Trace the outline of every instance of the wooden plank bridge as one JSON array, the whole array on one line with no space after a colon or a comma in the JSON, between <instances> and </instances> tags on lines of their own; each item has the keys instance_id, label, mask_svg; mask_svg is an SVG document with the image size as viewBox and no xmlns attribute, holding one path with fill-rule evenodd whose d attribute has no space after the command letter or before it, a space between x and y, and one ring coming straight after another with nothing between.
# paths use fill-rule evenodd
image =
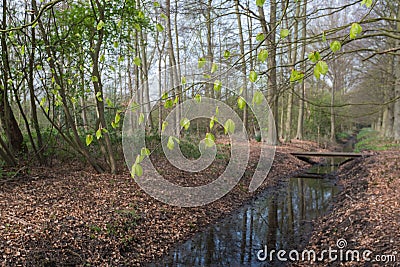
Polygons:
<instances>
[{"instance_id":1,"label":"wooden plank bridge","mask_svg":"<svg viewBox=\"0 0 400 267\"><path fill-rule=\"evenodd\" d=\"M306 162L310 164L319 164L319 163L312 160L311 157L316 157L337 158L346 158L346 160L339 164L342 165L347 162L354 159L354 158L368 156L365 154L360 153L344 152L292 152L290 154L296 157L301 160Z\"/></svg>"}]
</instances>

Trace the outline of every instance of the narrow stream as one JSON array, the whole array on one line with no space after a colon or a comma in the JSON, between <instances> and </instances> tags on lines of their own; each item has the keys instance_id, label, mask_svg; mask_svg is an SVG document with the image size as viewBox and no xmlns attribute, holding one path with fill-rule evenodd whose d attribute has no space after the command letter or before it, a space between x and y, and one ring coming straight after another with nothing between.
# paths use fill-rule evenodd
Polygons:
<instances>
[{"instance_id":1,"label":"narrow stream","mask_svg":"<svg viewBox=\"0 0 400 267\"><path fill-rule=\"evenodd\" d=\"M303 249L307 243L312 230L311 221L328 212L334 196L339 190L334 178L338 165L346 159L327 158L324 165L315 165L308 170L307 174L329 174L329 178L317 179L292 177L281 189L273 188L265 191L250 203L244 206L225 219L210 226L203 232L197 234L191 239L171 250L169 255L150 266L285 266L284 262L277 261L276 255L272 261L259 261L256 253L267 246L268 251L282 249L288 251L295 249L299 251ZM353 146L347 147L343 146L343 151L351 150Z\"/></svg>"},{"instance_id":2,"label":"narrow stream","mask_svg":"<svg viewBox=\"0 0 400 267\"><path fill-rule=\"evenodd\" d=\"M262 262L257 259L257 252L267 244L268 250L275 249L299 249L305 245L311 231L311 221L327 212L332 198L339 190L334 181L325 179L291 178L286 187L279 190L268 190L253 201L222 221L211 226L203 232L196 235L191 239L173 249L170 253L171 254L152 266L281 266L280 262Z\"/></svg>"}]
</instances>

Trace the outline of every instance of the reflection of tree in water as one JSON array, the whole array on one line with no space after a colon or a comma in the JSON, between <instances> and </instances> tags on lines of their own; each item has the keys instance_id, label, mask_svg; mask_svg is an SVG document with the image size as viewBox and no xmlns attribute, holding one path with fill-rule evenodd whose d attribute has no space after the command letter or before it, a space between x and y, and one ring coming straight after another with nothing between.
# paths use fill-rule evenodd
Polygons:
<instances>
[{"instance_id":1,"label":"reflection of tree in water","mask_svg":"<svg viewBox=\"0 0 400 267\"><path fill-rule=\"evenodd\" d=\"M284 189L267 192L264 196L254 201L251 206L245 206L230 217L221 222L216 224L179 247L175 251L174 255L160 265L165 266L165 262L168 262L167 266L231 266L241 265L264 266L257 260L256 253L266 245L269 251L273 249L300 249L307 240L303 238L310 232L310 221L324 213L327 209L332 197L338 190L328 181L317 179L292 179ZM279 264L275 262L271 264Z\"/></svg>"}]
</instances>

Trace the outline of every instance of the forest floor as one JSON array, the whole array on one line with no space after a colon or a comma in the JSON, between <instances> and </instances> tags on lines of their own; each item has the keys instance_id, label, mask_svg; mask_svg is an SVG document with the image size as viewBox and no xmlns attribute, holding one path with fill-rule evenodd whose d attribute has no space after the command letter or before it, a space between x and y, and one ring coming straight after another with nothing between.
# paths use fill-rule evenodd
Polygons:
<instances>
[{"instance_id":1,"label":"forest floor","mask_svg":"<svg viewBox=\"0 0 400 267\"><path fill-rule=\"evenodd\" d=\"M343 166L339 171L339 183L343 189L336 197L331 212L315 221L312 236L306 249L318 252L331 248L339 251L342 245L347 245L342 249L346 255L347 250L357 250L360 254L360 261L352 260L351 256L343 256L343 260L338 260L330 262L327 256L324 261L295 263L293 266L345 266L400 266L400 151L383 151L376 152L370 157L355 160ZM367 259L363 259L362 253L368 250L372 252L365 255ZM342 244L336 243L342 239L347 241Z\"/></svg>"},{"instance_id":2,"label":"forest floor","mask_svg":"<svg viewBox=\"0 0 400 267\"><path fill-rule=\"evenodd\" d=\"M248 201L266 188L275 186L308 166L290 155L291 151L314 151L319 150L315 143L295 141L277 148L274 163L266 180L256 192L248 193L248 186L259 157L256 141L251 143L251 155L245 176L233 190L222 198L206 206L191 208L174 207L155 200L138 187L127 171L119 175L97 174L78 163L61 164L53 168L37 167L22 171L14 180L0 183L0 266L69 266L73 265L98 266L138 266L155 260L167 252L175 243L185 241L208 225L226 216ZM344 190L340 193L331 213L318 221L310 243L310 247L319 247L334 243L338 237L347 239L350 248L369 247L375 252L399 251L399 193L399 155L394 152L381 152L370 158L354 161L344 167L339 178ZM205 183L211 182L215 174L223 171L229 158L217 158L213 164L211 170L190 176L167 164L161 159L157 161L156 165L163 167L163 173L169 180L177 180L197 184L199 180Z\"/></svg>"},{"instance_id":3,"label":"forest floor","mask_svg":"<svg viewBox=\"0 0 400 267\"><path fill-rule=\"evenodd\" d=\"M308 166L290 155L290 151L318 150L314 142L298 141L277 148L272 168L266 180L256 192L249 193L248 186L259 157L258 143L254 141L251 145L251 153L245 176L233 190L222 198L208 205L194 208L173 207L156 200L144 192L131 178L128 170L119 175L97 174L80 163L58 164L51 168L37 167L21 172L15 179L0 183L0 266L58 266L62 265L123 266L138 266L145 262L151 262L167 252L173 244L188 239L208 225L226 216L267 187L275 185ZM163 159L154 158L156 167L162 167L162 172L166 179L188 184L208 183L225 170L229 158L219 157L203 172L190 175L179 170L170 165Z\"/></svg>"}]
</instances>

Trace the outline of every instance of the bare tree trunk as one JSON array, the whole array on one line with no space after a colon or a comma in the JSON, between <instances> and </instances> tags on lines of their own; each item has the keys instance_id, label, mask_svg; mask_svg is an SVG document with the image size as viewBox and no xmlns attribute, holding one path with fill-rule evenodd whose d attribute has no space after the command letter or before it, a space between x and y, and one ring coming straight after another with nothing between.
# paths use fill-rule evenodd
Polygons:
<instances>
[{"instance_id":1,"label":"bare tree trunk","mask_svg":"<svg viewBox=\"0 0 400 267\"><path fill-rule=\"evenodd\" d=\"M241 66L243 74L243 87L244 99L247 99L248 92L246 91L248 90L247 85L246 63L245 56L245 46L242 27L241 18L239 11L239 0L235 0L235 7L237 19L239 36L240 48L241 58L242 56L241 62ZM243 110L243 122L245 126L246 129L248 129L247 107L247 106L246 104Z\"/></svg>"},{"instance_id":2,"label":"bare tree trunk","mask_svg":"<svg viewBox=\"0 0 400 267\"><path fill-rule=\"evenodd\" d=\"M167 27L166 32L167 30L168 46L168 51L170 66L172 88L173 88L175 93L175 97L180 95L179 94L179 80L176 61L174 52L174 48L172 35L171 18L171 9L170 0L166 0L166 9L167 23ZM178 124L180 119L179 116L179 112L177 109L175 119L175 124ZM175 134L179 136L179 130L177 127Z\"/></svg>"},{"instance_id":3,"label":"bare tree trunk","mask_svg":"<svg viewBox=\"0 0 400 267\"><path fill-rule=\"evenodd\" d=\"M304 80L303 80L300 87L299 111L297 127L296 139L301 140L305 137L303 137L304 129L304 110L305 86L306 86ZM307 24L307 0L305 0L303 6L303 13L302 11L303 21L302 25L303 27L302 31L302 35L303 45L302 43L301 57L302 61L305 57L306 37L307 30L306 32ZM305 62L303 62L302 65L302 69L305 73L305 69L306 67Z\"/></svg>"},{"instance_id":4,"label":"bare tree trunk","mask_svg":"<svg viewBox=\"0 0 400 267\"><path fill-rule=\"evenodd\" d=\"M97 41L92 40L91 47L92 48L90 54L92 61L92 77L97 77L97 79L93 80L93 84L95 95L100 97L96 97L96 102L98 117L100 123L100 127L106 129L107 125L105 118L104 100L99 98L104 98L103 88L101 75L99 65L99 58L101 47L104 37L104 28L97 31L98 36ZM104 140L106 145L107 152L106 156L109 162L110 168L111 173L116 173L117 169L116 163L112 146L110 137L108 131L103 131ZM99 15L99 20L105 21L104 13L105 11L99 0L95 0L96 4Z\"/></svg>"},{"instance_id":5,"label":"bare tree trunk","mask_svg":"<svg viewBox=\"0 0 400 267\"><path fill-rule=\"evenodd\" d=\"M400 89L400 56L397 55L394 60L395 60L396 72L396 80L394 93L397 100L394 104L394 118L393 127L394 139L396 142L400 142ZM397 32L400 32L400 3L397 3ZM400 40L396 40L397 46L398 48L400 45Z\"/></svg>"},{"instance_id":6,"label":"bare tree trunk","mask_svg":"<svg viewBox=\"0 0 400 267\"><path fill-rule=\"evenodd\" d=\"M267 44L269 48L269 55L267 63L268 67L268 100L270 104L272 111L272 117L268 118L269 128L269 140L273 144L279 144L278 134L277 132L279 128L279 123L278 108L279 100L277 92L277 83L276 60L276 40L275 42L276 34L276 15L277 7L276 0L270 0L270 10L269 14L270 16L269 31L266 21L264 13L263 7L258 7L259 15L260 22L263 30L263 34L267 37ZM275 128L275 131L270 130Z\"/></svg>"},{"instance_id":7,"label":"bare tree trunk","mask_svg":"<svg viewBox=\"0 0 400 267\"><path fill-rule=\"evenodd\" d=\"M298 30L299 23L298 23L300 12L300 1L297 3L295 15L294 34L293 41L289 46L289 57L291 61L291 65L293 69L297 61L297 52L298 48L297 46L298 42L299 28ZM293 96L295 88L295 83L290 84L290 91L288 95L287 108L285 127L284 141L286 142L291 140L292 117L293 103ZM286 22L287 28L289 28L288 21L286 18Z\"/></svg>"},{"instance_id":8,"label":"bare tree trunk","mask_svg":"<svg viewBox=\"0 0 400 267\"><path fill-rule=\"evenodd\" d=\"M7 33L3 32L1 35L2 59L2 65L3 79L2 84L3 88L0 92L0 118L10 146L13 151L18 153L26 151L26 147L23 142L23 136L10 105L8 98L9 84L8 86L10 72L9 65L9 59L7 43ZM2 29L7 29L7 1L3 0L2 19Z\"/></svg>"}]
</instances>

